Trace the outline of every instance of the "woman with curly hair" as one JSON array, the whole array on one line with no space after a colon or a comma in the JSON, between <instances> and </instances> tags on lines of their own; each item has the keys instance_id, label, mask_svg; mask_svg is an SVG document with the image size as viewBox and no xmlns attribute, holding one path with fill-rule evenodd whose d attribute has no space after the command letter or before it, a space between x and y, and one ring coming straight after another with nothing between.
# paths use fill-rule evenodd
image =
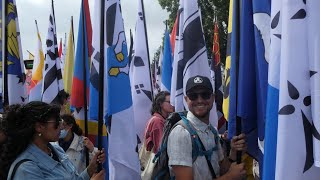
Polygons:
<instances>
[{"instance_id":1,"label":"woman with curly hair","mask_svg":"<svg viewBox=\"0 0 320 180\"><path fill-rule=\"evenodd\" d=\"M58 106L36 101L23 105L11 105L8 109L5 115L7 126L7 139L5 143L0 157L0 179L30 179L34 180L47 179L68 179L72 180L81 179L89 179L93 177L92 179L97 179L93 175L97 167L97 162L102 162L105 158L104 152L97 153L89 165L87 169L80 174L78 174L74 166L65 153L62 148L56 145L52 145L50 142L58 141L61 128L60 109Z\"/></svg>"},{"instance_id":2,"label":"woman with curly hair","mask_svg":"<svg viewBox=\"0 0 320 180\"><path fill-rule=\"evenodd\" d=\"M94 147L93 143L86 137L82 136L83 133L82 130L76 122L74 117L69 114L65 114L60 117L63 121L63 129L62 129L60 134L60 138L58 142L59 144L64 150L69 157L70 160L72 161L76 168L79 173L83 171L86 167L86 154L85 147L86 147L89 153L89 159L93 158L98 149Z\"/></svg>"}]
</instances>

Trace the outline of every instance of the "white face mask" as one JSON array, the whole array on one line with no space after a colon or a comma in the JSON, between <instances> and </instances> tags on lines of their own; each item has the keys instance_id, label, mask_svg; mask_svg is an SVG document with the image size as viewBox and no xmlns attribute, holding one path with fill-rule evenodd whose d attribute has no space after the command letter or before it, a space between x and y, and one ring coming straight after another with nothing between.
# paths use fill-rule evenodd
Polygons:
<instances>
[{"instance_id":1,"label":"white face mask","mask_svg":"<svg viewBox=\"0 0 320 180\"><path fill-rule=\"evenodd\" d=\"M63 128L60 132L59 138L62 139L63 139L67 136L68 132L68 131L64 129Z\"/></svg>"}]
</instances>

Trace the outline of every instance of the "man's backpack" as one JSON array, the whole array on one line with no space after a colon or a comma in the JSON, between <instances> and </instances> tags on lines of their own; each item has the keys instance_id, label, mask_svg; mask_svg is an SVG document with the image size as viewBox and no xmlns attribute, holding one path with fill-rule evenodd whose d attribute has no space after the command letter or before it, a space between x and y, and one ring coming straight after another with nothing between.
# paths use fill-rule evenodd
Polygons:
<instances>
[{"instance_id":1,"label":"man's backpack","mask_svg":"<svg viewBox=\"0 0 320 180\"><path fill-rule=\"evenodd\" d=\"M170 177L170 173L168 164L169 160L167 152L167 144L169 135L172 130L178 125L180 125L186 129L190 133L192 144L192 161L194 162L198 156L206 156L207 162L213 178L216 178L216 176L212 166L208 159L211 159L212 152L218 150L217 146L207 151L205 149L199 137L196 132L195 128L189 122L186 118L186 112L182 112L178 113L172 113L167 119L164 127L163 132L162 142L159 150L153 159L153 163L156 163L152 173L152 180L175 179L174 177ZM216 130L212 127L212 131L215 136L215 143L218 144L219 138Z\"/></svg>"}]
</instances>

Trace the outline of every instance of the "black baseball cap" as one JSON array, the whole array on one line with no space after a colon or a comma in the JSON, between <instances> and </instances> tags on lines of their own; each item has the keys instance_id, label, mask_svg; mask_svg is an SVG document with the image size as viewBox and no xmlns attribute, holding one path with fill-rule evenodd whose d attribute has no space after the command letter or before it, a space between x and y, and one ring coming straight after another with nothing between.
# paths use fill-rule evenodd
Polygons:
<instances>
[{"instance_id":1,"label":"black baseball cap","mask_svg":"<svg viewBox=\"0 0 320 180\"><path fill-rule=\"evenodd\" d=\"M193 77L192 77L188 79L186 86L186 93L190 90L194 88L194 87L201 86L208 89L209 91L213 92L213 90L211 82L209 78L207 77L202 76L198 75Z\"/></svg>"}]
</instances>

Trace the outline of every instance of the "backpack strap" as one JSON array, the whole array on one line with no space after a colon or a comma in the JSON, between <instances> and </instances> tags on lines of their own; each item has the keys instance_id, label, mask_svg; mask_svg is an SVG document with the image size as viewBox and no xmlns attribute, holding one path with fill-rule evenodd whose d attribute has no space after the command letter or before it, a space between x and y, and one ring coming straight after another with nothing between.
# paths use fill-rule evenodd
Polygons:
<instances>
[{"instance_id":1,"label":"backpack strap","mask_svg":"<svg viewBox=\"0 0 320 180\"><path fill-rule=\"evenodd\" d=\"M29 159L23 159L19 161L14 167L13 171L12 171L10 180L13 180L15 174L19 166L23 163L29 161L33 161Z\"/></svg>"},{"instance_id":2,"label":"backpack strap","mask_svg":"<svg viewBox=\"0 0 320 180\"><path fill-rule=\"evenodd\" d=\"M218 150L218 144L219 138L217 134L217 132L210 124L210 128L212 132L215 136L215 140L216 146L210 149L211 150L206 150L201 140L196 132L196 131L192 124L190 123L189 122L184 115L180 114L182 121L179 121L179 125L181 125L187 130L188 130L191 136L192 144L192 150L193 162L196 160L197 156L205 156L209 169L213 178L217 178L210 160L213 152L214 151Z\"/></svg>"}]
</instances>

